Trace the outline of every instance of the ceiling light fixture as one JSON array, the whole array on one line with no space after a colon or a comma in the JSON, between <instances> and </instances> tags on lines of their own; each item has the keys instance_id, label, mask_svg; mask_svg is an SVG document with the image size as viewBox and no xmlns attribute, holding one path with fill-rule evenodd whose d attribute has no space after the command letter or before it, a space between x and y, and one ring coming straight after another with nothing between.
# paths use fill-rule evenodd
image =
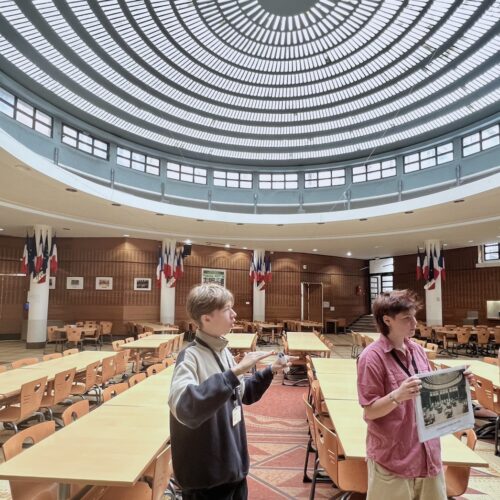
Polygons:
<instances>
[{"instance_id":1,"label":"ceiling light fixture","mask_svg":"<svg viewBox=\"0 0 500 500\"><path fill-rule=\"evenodd\" d=\"M350 257L351 255L352 257L352 252L348 251L346 255Z\"/></svg>"},{"instance_id":2,"label":"ceiling light fixture","mask_svg":"<svg viewBox=\"0 0 500 500\"><path fill-rule=\"evenodd\" d=\"M225 244L225 246L224 244L225 248L229 248L232 246L229 244Z\"/></svg>"},{"instance_id":3,"label":"ceiling light fixture","mask_svg":"<svg viewBox=\"0 0 500 500\"><path fill-rule=\"evenodd\" d=\"M415 212L411 210L410 211L406 211L403 213L408 214L412 214Z\"/></svg>"},{"instance_id":4,"label":"ceiling light fixture","mask_svg":"<svg viewBox=\"0 0 500 500\"><path fill-rule=\"evenodd\" d=\"M457 199L459 200L454 200L454 203L461 203L465 201L464 199Z\"/></svg>"},{"instance_id":5,"label":"ceiling light fixture","mask_svg":"<svg viewBox=\"0 0 500 500\"><path fill-rule=\"evenodd\" d=\"M189 239L188 239L183 242L187 245L191 245L192 243L193 242Z\"/></svg>"},{"instance_id":6,"label":"ceiling light fixture","mask_svg":"<svg viewBox=\"0 0 500 500\"><path fill-rule=\"evenodd\" d=\"M360 218L359 221L366 221L369 219L365 218Z\"/></svg>"},{"instance_id":7,"label":"ceiling light fixture","mask_svg":"<svg viewBox=\"0 0 500 500\"><path fill-rule=\"evenodd\" d=\"M120 207L121 205L122 204L116 203L112 203L112 206Z\"/></svg>"},{"instance_id":8,"label":"ceiling light fixture","mask_svg":"<svg viewBox=\"0 0 500 500\"><path fill-rule=\"evenodd\" d=\"M315 248L314 247L313 252L317 252L319 250Z\"/></svg>"},{"instance_id":9,"label":"ceiling light fixture","mask_svg":"<svg viewBox=\"0 0 500 500\"><path fill-rule=\"evenodd\" d=\"M76 193L77 191L77 189L73 188L66 188L66 191L69 192Z\"/></svg>"},{"instance_id":10,"label":"ceiling light fixture","mask_svg":"<svg viewBox=\"0 0 500 500\"><path fill-rule=\"evenodd\" d=\"M291 252L294 250L291 248L289 248L288 251Z\"/></svg>"},{"instance_id":11,"label":"ceiling light fixture","mask_svg":"<svg viewBox=\"0 0 500 500\"><path fill-rule=\"evenodd\" d=\"M130 237L130 235L129 234L125 234L122 236L126 237Z\"/></svg>"}]
</instances>

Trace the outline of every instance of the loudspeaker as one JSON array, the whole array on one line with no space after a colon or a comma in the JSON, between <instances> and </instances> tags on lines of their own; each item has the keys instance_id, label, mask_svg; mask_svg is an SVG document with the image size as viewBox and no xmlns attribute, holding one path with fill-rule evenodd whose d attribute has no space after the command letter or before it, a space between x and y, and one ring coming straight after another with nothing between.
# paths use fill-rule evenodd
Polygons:
<instances>
[{"instance_id":1,"label":"loudspeaker","mask_svg":"<svg viewBox=\"0 0 500 500\"><path fill-rule=\"evenodd\" d=\"M191 255L192 245L190 244L185 244L183 248L183 257L189 256Z\"/></svg>"}]
</instances>

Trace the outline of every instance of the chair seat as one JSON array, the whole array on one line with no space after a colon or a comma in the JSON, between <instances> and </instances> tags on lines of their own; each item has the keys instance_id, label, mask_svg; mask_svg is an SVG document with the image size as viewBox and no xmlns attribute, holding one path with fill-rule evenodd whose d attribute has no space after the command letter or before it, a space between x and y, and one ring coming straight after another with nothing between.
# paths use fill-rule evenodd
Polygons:
<instances>
[{"instance_id":1,"label":"chair seat","mask_svg":"<svg viewBox=\"0 0 500 500\"><path fill-rule=\"evenodd\" d=\"M55 404L54 400L54 396L50 395L44 395L41 401L40 406L41 407L47 407L54 406Z\"/></svg>"}]
</instances>

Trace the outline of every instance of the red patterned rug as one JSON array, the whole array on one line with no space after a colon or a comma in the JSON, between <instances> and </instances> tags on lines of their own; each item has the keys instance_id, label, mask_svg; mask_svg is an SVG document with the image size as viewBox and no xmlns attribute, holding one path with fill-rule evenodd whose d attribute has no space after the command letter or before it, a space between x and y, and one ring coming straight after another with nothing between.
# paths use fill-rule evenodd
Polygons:
<instances>
[{"instance_id":1,"label":"red patterned rug","mask_svg":"<svg viewBox=\"0 0 500 500\"><path fill-rule=\"evenodd\" d=\"M248 477L249 500L309 499L310 483L303 483L303 471L308 435L308 429L302 395L307 393L307 388L273 384L258 403L245 407L245 415L251 464L250 473ZM338 491L329 484L317 484L315 499L331 499ZM314 454L309 455L309 476L312 476Z\"/></svg>"}]
</instances>

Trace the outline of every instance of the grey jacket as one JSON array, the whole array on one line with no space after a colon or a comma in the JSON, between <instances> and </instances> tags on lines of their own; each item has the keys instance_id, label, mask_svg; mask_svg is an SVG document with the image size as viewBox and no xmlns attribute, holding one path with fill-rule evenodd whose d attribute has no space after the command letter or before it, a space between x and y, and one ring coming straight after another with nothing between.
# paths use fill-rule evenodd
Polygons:
<instances>
[{"instance_id":1,"label":"grey jacket","mask_svg":"<svg viewBox=\"0 0 500 500\"><path fill-rule=\"evenodd\" d=\"M179 353L172 380L169 398L172 457L175 477L184 490L203 489L241 481L248 474L249 464L244 418L239 424L233 426L232 417L235 389L240 388L239 397L244 404L250 404L259 400L271 383L273 375L270 367L249 377L237 377L230 369L235 364L231 353L227 347L227 340L222 337L212 337L198 330L197 338L208 345L212 351L195 340ZM224 369L223 373L214 357L213 351L217 355Z\"/></svg>"}]
</instances>

